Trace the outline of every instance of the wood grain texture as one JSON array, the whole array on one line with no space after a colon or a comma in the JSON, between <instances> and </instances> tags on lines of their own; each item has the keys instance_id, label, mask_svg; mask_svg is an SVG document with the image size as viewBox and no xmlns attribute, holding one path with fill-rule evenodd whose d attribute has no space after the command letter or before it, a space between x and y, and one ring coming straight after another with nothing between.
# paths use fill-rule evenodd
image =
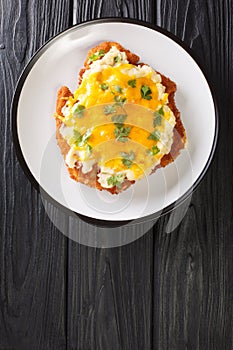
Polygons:
<instances>
[{"instance_id":1,"label":"wood grain texture","mask_svg":"<svg viewBox=\"0 0 233 350\"><path fill-rule=\"evenodd\" d=\"M233 325L233 235L232 200L233 196L232 185L233 166L228 155L232 155L232 139L230 131L233 126L231 112L233 107L232 100L233 63L232 50L232 1L227 1L170 1L159 2L157 9L157 17L158 23L178 36L190 47L199 58L213 85L219 104L220 132L218 145L215 158L207 175L199 188L193 195L191 204L187 214L181 225L170 236L163 233L164 220L160 220L159 236L155 243L155 254L159 257L155 260L154 291L159 290L155 293L154 326L154 335L153 348L158 349L232 349Z\"/></svg>"},{"instance_id":2,"label":"wood grain texture","mask_svg":"<svg viewBox=\"0 0 233 350\"><path fill-rule=\"evenodd\" d=\"M153 235L149 233L130 245L109 249L96 249L79 245L73 242L69 243L68 297L68 348L73 349L151 349L152 285ZM141 232L143 228L139 226L133 230ZM80 227L81 231L85 227Z\"/></svg>"},{"instance_id":3,"label":"wood grain texture","mask_svg":"<svg viewBox=\"0 0 233 350\"><path fill-rule=\"evenodd\" d=\"M152 21L154 12L153 11L153 1L149 0L92 0L90 1L74 0L74 16L73 14L74 23L79 23L83 21L104 17L119 17L134 18L143 20L148 21Z\"/></svg>"},{"instance_id":4,"label":"wood grain texture","mask_svg":"<svg viewBox=\"0 0 233 350\"><path fill-rule=\"evenodd\" d=\"M233 167L232 158L233 146L231 132L233 124L231 113L233 107L232 22L233 5L231 0L202 1L166 0L89 0L85 1L77 0L36 1L30 0L0 0L0 62L1 72L0 95L1 116L0 123L0 143L2 168L0 189L1 193L0 212L0 350L48 350L52 349L69 350L150 350L233 350L233 250L232 183ZM22 171L14 153L10 132L10 104L16 82L23 68L35 51L49 38L74 23L105 16L131 17L156 23L176 34L190 46L199 58L214 86L219 103L220 135L215 158L207 175L193 196L186 215L181 224L170 234L166 233L169 216L162 217L147 234L130 244L111 249L100 249L87 247L66 239L47 217L40 196L32 188ZM104 230L63 215L49 203L45 203L46 210L68 236L100 237ZM146 225L132 227L131 235L140 236ZM120 228L119 232L124 240L130 232L128 228ZM111 231L104 229L105 237Z\"/></svg>"},{"instance_id":5,"label":"wood grain texture","mask_svg":"<svg viewBox=\"0 0 233 350\"><path fill-rule=\"evenodd\" d=\"M1 229L0 244L0 255L1 259L0 268L0 349L66 349L66 344L66 261L67 241L52 224L45 213L39 194L32 187L22 170L16 158L11 138L10 117L10 106L16 82L24 67L37 48L52 36L69 25L69 2L61 1L52 2L48 1L14 1L0 0L0 59L1 73L0 94L1 116L0 122L1 162L4 166L1 173L0 186L1 195L0 208L1 213L0 224ZM61 10L59 16L51 16L57 9Z\"/></svg>"}]
</instances>

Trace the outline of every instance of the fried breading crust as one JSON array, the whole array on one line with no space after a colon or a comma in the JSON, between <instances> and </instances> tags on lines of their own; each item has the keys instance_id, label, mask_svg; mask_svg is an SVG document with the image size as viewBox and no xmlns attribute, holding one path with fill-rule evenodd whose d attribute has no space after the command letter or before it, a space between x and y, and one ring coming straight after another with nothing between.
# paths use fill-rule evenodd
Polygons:
<instances>
[{"instance_id":1,"label":"fried breading crust","mask_svg":"<svg viewBox=\"0 0 233 350\"><path fill-rule=\"evenodd\" d=\"M64 86L62 86L59 90L57 94L56 111L57 114L61 116L62 116L62 109L66 102L66 99L70 96L72 96L72 94L68 87ZM60 119L56 118L56 126L57 128L61 126L62 122Z\"/></svg>"},{"instance_id":2,"label":"fried breading crust","mask_svg":"<svg viewBox=\"0 0 233 350\"><path fill-rule=\"evenodd\" d=\"M173 112L176 119L176 124L173 133L173 142L170 153L163 156L160 163L152 172L155 172L158 168L167 166L170 163L176 158L184 147L186 140L185 130L180 117L180 113L176 106L175 101L176 84L168 78L159 73L162 79L162 83L166 88L166 93L168 93L168 105ZM76 181L98 189L99 190L106 190L113 194L120 193L136 181L125 180L120 189L115 186L111 188L103 188L100 183L99 184L97 175L98 171L96 164L89 173L84 174L82 171L82 167L68 168L70 177ZM84 63L84 68L81 69L79 73L79 83L81 83L83 74L89 67L91 63L89 57L102 49L106 52L110 50L112 46L116 46L121 51L126 53L129 63L137 65L139 61L139 56L123 48L119 43L113 42L104 42L90 50ZM66 102L66 100L69 96L73 96L68 87L62 86L59 90L57 95L56 112L57 114L62 116L62 109ZM62 154L65 158L70 148L68 144L61 134L60 129L62 122L60 119L56 118L56 138ZM144 65L142 62L140 65Z\"/></svg>"}]
</instances>

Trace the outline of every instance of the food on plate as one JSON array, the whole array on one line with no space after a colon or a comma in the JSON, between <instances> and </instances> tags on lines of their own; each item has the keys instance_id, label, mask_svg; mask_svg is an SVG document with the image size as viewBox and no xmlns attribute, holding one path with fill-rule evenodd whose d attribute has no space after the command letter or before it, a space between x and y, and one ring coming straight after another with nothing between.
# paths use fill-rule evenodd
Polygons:
<instances>
[{"instance_id":1,"label":"food on plate","mask_svg":"<svg viewBox=\"0 0 233 350\"><path fill-rule=\"evenodd\" d=\"M157 72L147 64L139 63L139 57L115 42L104 42L90 50L84 63L84 67L80 70L78 88L72 93L67 86L62 86L58 92L55 117L56 121L56 135L57 141L65 160L71 178L77 181L100 190L106 190L114 194L121 192L142 178L153 173L156 169L166 166L174 160L185 146L186 140L186 135L174 97L176 90L176 84L168 78Z\"/></svg>"}]
</instances>

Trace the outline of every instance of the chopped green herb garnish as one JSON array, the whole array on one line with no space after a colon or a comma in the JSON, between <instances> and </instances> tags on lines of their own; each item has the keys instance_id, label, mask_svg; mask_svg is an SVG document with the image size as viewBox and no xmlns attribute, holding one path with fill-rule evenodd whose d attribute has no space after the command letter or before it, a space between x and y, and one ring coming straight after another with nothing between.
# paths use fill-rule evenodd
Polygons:
<instances>
[{"instance_id":1,"label":"chopped green herb garnish","mask_svg":"<svg viewBox=\"0 0 233 350\"><path fill-rule=\"evenodd\" d=\"M162 120L162 116L159 114L157 113L159 112L154 112L153 127L156 127L157 125L161 125Z\"/></svg>"},{"instance_id":2,"label":"chopped green herb garnish","mask_svg":"<svg viewBox=\"0 0 233 350\"><path fill-rule=\"evenodd\" d=\"M128 136L131 130L131 127L126 127L121 124L118 124L115 130L114 129L114 134L115 136L117 141L123 142L127 142L128 140Z\"/></svg>"},{"instance_id":3,"label":"chopped green herb garnish","mask_svg":"<svg viewBox=\"0 0 233 350\"><path fill-rule=\"evenodd\" d=\"M115 88L118 93L122 93L122 88L118 85L116 85Z\"/></svg>"},{"instance_id":4,"label":"chopped green herb garnish","mask_svg":"<svg viewBox=\"0 0 233 350\"><path fill-rule=\"evenodd\" d=\"M104 83L100 85L100 86L103 91L107 90L109 86L106 84Z\"/></svg>"},{"instance_id":5,"label":"chopped green herb garnish","mask_svg":"<svg viewBox=\"0 0 233 350\"><path fill-rule=\"evenodd\" d=\"M92 132L91 128L90 130L89 128L82 136L80 132L74 129L73 132L73 136L74 142L77 147L83 147L86 143L90 137Z\"/></svg>"},{"instance_id":6,"label":"chopped green herb garnish","mask_svg":"<svg viewBox=\"0 0 233 350\"><path fill-rule=\"evenodd\" d=\"M73 116L76 117L81 118L83 115L83 111L84 113L85 106L84 106L80 104L73 110Z\"/></svg>"},{"instance_id":7,"label":"chopped green herb garnish","mask_svg":"<svg viewBox=\"0 0 233 350\"><path fill-rule=\"evenodd\" d=\"M115 103L114 105L119 107L123 109L122 110L126 113L125 109L124 108L124 103L126 102L126 98L124 98L118 95L119 96L115 96L114 99Z\"/></svg>"},{"instance_id":8,"label":"chopped green herb garnish","mask_svg":"<svg viewBox=\"0 0 233 350\"><path fill-rule=\"evenodd\" d=\"M146 99L147 100L151 100L152 98L151 93L152 95L152 92L149 86L147 85L142 85L141 90L141 94L142 98Z\"/></svg>"},{"instance_id":9,"label":"chopped green herb garnish","mask_svg":"<svg viewBox=\"0 0 233 350\"><path fill-rule=\"evenodd\" d=\"M163 116L164 115L163 106L158 110L158 113Z\"/></svg>"},{"instance_id":10,"label":"chopped green herb garnish","mask_svg":"<svg viewBox=\"0 0 233 350\"><path fill-rule=\"evenodd\" d=\"M82 137L81 133L77 130L74 129L73 132L73 136L75 145L78 146L79 146L79 143L82 142Z\"/></svg>"},{"instance_id":11,"label":"chopped green herb garnish","mask_svg":"<svg viewBox=\"0 0 233 350\"><path fill-rule=\"evenodd\" d=\"M134 159L134 152L132 151L128 152L130 153L122 152L120 153L122 158L122 163L128 168L130 168L132 166Z\"/></svg>"},{"instance_id":12,"label":"chopped green herb garnish","mask_svg":"<svg viewBox=\"0 0 233 350\"><path fill-rule=\"evenodd\" d=\"M107 180L107 183L110 187L110 185L115 186L119 188L120 188L124 180L124 175L122 174L117 174L119 175L114 175L110 176Z\"/></svg>"},{"instance_id":13,"label":"chopped green herb garnish","mask_svg":"<svg viewBox=\"0 0 233 350\"><path fill-rule=\"evenodd\" d=\"M101 57L103 57L105 54L105 52L102 48L100 51L93 54L89 57L90 62L91 61L95 61Z\"/></svg>"},{"instance_id":14,"label":"chopped green herb garnish","mask_svg":"<svg viewBox=\"0 0 233 350\"><path fill-rule=\"evenodd\" d=\"M127 168L131 168L131 167L133 163L134 162L128 159L123 158L122 160L123 166L124 164Z\"/></svg>"},{"instance_id":15,"label":"chopped green herb garnish","mask_svg":"<svg viewBox=\"0 0 233 350\"><path fill-rule=\"evenodd\" d=\"M151 147L153 148L151 150L147 150L147 153L154 156L155 155L160 152L160 149L155 145Z\"/></svg>"},{"instance_id":16,"label":"chopped green herb garnish","mask_svg":"<svg viewBox=\"0 0 233 350\"><path fill-rule=\"evenodd\" d=\"M86 147L86 157L89 157L91 154L92 150L92 146L89 144L87 144Z\"/></svg>"},{"instance_id":17,"label":"chopped green herb garnish","mask_svg":"<svg viewBox=\"0 0 233 350\"><path fill-rule=\"evenodd\" d=\"M148 137L148 139L152 140L157 141L160 139L160 132L157 130L155 130L155 131L151 133Z\"/></svg>"},{"instance_id":18,"label":"chopped green herb garnish","mask_svg":"<svg viewBox=\"0 0 233 350\"><path fill-rule=\"evenodd\" d=\"M162 120L162 116L164 115L163 107L161 107L158 111L154 112L154 116L153 125L155 128L157 125L161 125Z\"/></svg>"},{"instance_id":19,"label":"chopped green herb garnish","mask_svg":"<svg viewBox=\"0 0 233 350\"><path fill-rule=\"evenodd\" d=\"M112 116L112 118L111 118L113 122L113 123L118 124L123 124L127 116L126 114L119 114Z\"/></svg>"},{"instance_id":20,"label":"chopped green herb garnish","mask_svg":"<svg viewBox=\"0 0 233 350\"><path fill-rule=\"evenodd\" d=\"M85 142L90 138L92 131L93 130L89 129L83 134L82 139L82 141Z\"/></svg>"},{"instance_id":21,"label":"chopped green herb garnish","mask_svg":"<svg viewBox=\"0 0 233 350\"><path fill-rule=\"evenodd\" d=\"M120 96L116 96L115 95L114 100L116 103L121 103L121 104L125 102L126 100L127 99Z\"/></svg>"},{"instance_id":22,"label":"chopped green herb garnish","mask_svg":"<svg viewBox=\"0 0 233 350\"><path fill-rule=\"evenodd\" d=\"M116 113L116 110L114 105L106 105L104 108L104 114L107 115L111 114Z\"/></svg>"},{"instance_id":23,"label":"chopped green herb garnish","mask_svg":"<svg viewBox=\"0 0 233 350\"><path fill-rule=\"evenodd\" d=\"M129 80L128 83L128 85L132 87L133 88L137 87L136 86L136 79L132 79L134 80Z\"/></svg>"},{"instance_id":24,"label":"chopped green herb garnish","mask_svg":"<svg viewBox=\"0 0 233 350\"><path fill-rule=\"evenodd\" d=\"M120 61L122 59L118 56L117 56L115 57L114 58L114 62L116 63Z\"/></svg>"}]
</instances>

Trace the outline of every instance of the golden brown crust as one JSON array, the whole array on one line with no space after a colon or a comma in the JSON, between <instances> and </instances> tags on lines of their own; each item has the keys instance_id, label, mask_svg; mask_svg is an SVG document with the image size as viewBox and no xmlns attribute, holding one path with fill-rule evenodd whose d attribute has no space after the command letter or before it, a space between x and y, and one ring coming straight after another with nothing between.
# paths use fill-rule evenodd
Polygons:
<instances>
[{"instance_id":1,"label":"golden brown crust","mask_svg":"<svg viewBox=\"0 0 233 350\"><path fill-rule=\"evenodd\" d=\"M175 101L176 84L168 78L161 74L160 74L162 78L162 83L166 88L166 93L168 93L169 94L168 99L168 105L169 107L173 112L176 119L176 124L174 128L173 135L173 142L170 153L163 156L161 160L160 165L155 168L154 171L158 168L167 166L169 163L173 162L175 158L179 155L180 151L184 148L185 140L186 142L186 137L185 130L180 117L180 113L176 106Z\"/></svg>"},{"instance_id":2,"label":"golden brown crust","mask_svg":"<svg viewBox=\"0 0 233 350\"><path fill-rule=\"evenodd\" d=\"M164 167L170 163L173 162L183 148L186 140L186 136L184 127L180 118L180 113L176 106L175 101L176 84L168 78L161 74L162 83L166 88L166 93L168 93L168 105L173 112L176 119L176 124L174 130L174 135L173 142L170 153L162 157L160 165L155 167L154 172L160 167ZM120 193L136 181L125 180L120 189L116 187L108 188L103 188L97 180L98 169L96 164L91 171L86 174L82 173L82 167L70 168L68 166L70 177L76 181L101 190L106 190L113 194ZM136 65L138 64L139 58L137 55L123 48L119 43L113 42L104 42L88 51L87 57L84 64L84 68L81 69L79 75L79 82L80 84L84 73L90 66L89 57L96 52L100 51L101 49L108 53L112 46L116 46L121 51L126 53L129 63ZM57 114L62 115L62 109L66 102L66 100L69 96L73 96L68 87L62 86L59 90L57 95L56 112ZM61 135L60 130L62 123L60 119L56 118L56 134L57 142L62 154L65 158L70 148L66 141ZM143 66L143 63L139 64Z\"/></svg>"},{"instance_id":3,"label":"golden brown crust","mask_svg":"<svg viewBox=\"0 0 233 350\"><path fill-rule=\"evenodd\" d=\"M68 87L64 86L62 86L58 91L57 95L56 108L56 113L61 116L62 116L62 109L66 103L66 101L69 96L73 96L71 92ZM62 122L60 119L56 118L56 127L60 127L62 123Z\"/></svg>"},{"instance_id":4,"label":"golden brown crust","mask_svg":"<svg viewBox=\"0 0 233 350\"><path fill-rule=\"evenodd\" d=\"M57 114L62 115L62 109L66 102L66 98L67 98L73 95L72 94L68 87L64 86L62 86L58 91L57 95L56 112Z\"/></svg>"},{"instance_id":5,"label":"golden brown crust","mask_svg":"<svg viewBox=\"0 0 233 350\"><path fill-rule=\"evenodd\" d=\"M62 121L60 125L57 125L56 132L56 137L57 143L59 147L64 158L64 160L66 156L70 149L70 147L66 141L63 137L60 132L60 127L62 123Z\"/></svg>"}]
</instances>

